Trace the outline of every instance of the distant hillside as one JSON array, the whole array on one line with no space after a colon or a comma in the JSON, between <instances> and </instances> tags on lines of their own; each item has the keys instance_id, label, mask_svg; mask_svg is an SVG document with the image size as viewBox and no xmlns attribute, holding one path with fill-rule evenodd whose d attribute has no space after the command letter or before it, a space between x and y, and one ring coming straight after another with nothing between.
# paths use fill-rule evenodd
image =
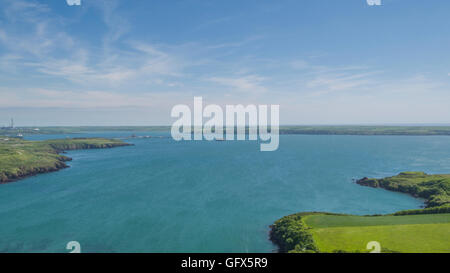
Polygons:
<instances>
[{"instance_id":1,"label":"distant hillside","mask_svg":"<svg viewBox=\"0 0 450 273\"><path fill-rule=\"evenodd\" d=\"M450 135L450 126L282 126L280 129L280 133L285 134L298 134L321 135Z\"/></svg>"},{"instance_id":2,"label":"distant hillside","mask_svg":"<svg viewBox=\"0 0 450 273\"><path fill-rule=\"evenodd\" d=\"M280 126L280 134L294 134L317 135L450 135L450 126ZM79 127L21 127L13 129L4 128L0 130L0 135L7 135L11 136L19 134L29 135L32 134L68 134L105 131L118 132L170 132L171 126L83 126Z\"/></svg>"}]
</instances>

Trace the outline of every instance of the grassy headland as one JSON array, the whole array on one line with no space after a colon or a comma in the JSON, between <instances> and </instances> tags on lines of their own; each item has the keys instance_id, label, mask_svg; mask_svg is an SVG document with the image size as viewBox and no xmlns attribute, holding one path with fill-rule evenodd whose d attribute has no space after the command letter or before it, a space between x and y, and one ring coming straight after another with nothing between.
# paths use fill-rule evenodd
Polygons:
<instances>
[{"instance_id":1,"label":"grassy headland","mask_svg":"<svg viewBox=\"0 0 450 273\"><path fill-rule=\"evenodd\" d=\"M314 213L299 213L283 217L275 222L271 227L270 239L279 247L280 252L368 252L365 245L372 240L380 243L383 252L450 252L450 175L429 175L422 172L404 172L396 176L380 179L363 178L357 181L359 185L384 188L389 190L407 193L425 199L428 208L402 211L390 215L366 216L359 216L316 212Z\"/></svg>"},{"instance_id":2,"label":"grassy headland","mask_svg":"<svg viewBox=\"0 0 450 273\"><path fill-rule=\"evenodd\" d=\"M396 176L379 179L371 178L364 178L357 181L358 185L368 186L376 188L383 188L388 190L401 192L413 195L415 197L425 198L426 202L427 208L432 208L449 205L450 203L450 174L430 175L423 172L403 172Z\"/></svg>"},{"instance_id":3,"label":"grassy headland","mask_svg":"<svg viewBox=\"0 0 450 273\"><path fill-rule=\"evenodd\" d=\"M68 167L65 162L72 159L59 153L67 150L84 149L91 149L110 148L130 145L130 144L117 140L97 138L85 138L65 139L41 141L28 141L17 138L12 138L0 136L0 183L12 182L25 177L41 173L45 173L59 170Z\"/></svg>"}]
</instances>

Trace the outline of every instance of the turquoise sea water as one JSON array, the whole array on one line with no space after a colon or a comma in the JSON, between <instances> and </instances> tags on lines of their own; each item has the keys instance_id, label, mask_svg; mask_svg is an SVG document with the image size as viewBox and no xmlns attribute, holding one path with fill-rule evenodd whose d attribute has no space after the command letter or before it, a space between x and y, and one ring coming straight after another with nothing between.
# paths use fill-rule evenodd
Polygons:
<instances>
[{"instance_id":1,"label":"turquoise sea water","mask_svg":"<svg viewBox=\"0 0 450 273\"><path fill-rule=\"evenodd\" d=\"M323 211L358 214L390 213L398 210L419 208L422 202L407 195L359 186L351 181L355 178L391 176L403 171L423 171L431 173L450 173L450 138L442 136L421 137L411 136L326 136L283 135L277 152L260 152L257 142L176 142L169 138L126 140L136 145L112 149L73 151L67 154L73 158L69 168L58 172L35 176L18 182L0 185L0 252L69 252L64 248L69 241L79 241L83 252L272 252L275 248L268 239L269 225L282 216L301 211ZM80 134L79 136L117 137L131 135L131 133L105 133ZM67 137L62 135L28 137L34 139ZM139 135L164 135L153 132Z\"/></svg>"}]
</instances>

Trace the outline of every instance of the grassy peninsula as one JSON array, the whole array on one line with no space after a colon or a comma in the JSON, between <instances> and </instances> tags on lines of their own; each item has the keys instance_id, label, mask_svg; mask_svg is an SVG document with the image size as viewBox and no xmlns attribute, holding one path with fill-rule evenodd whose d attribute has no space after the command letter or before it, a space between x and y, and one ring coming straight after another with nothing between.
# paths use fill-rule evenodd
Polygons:
<instances>
[{"instance_id":1,"label":"grassy peninsula","mask_svg":"<svg viewBox=\"0 0 450 273\"><path fill-rule=\"evenodd\" d=\"M450 204L450 174L430 175L423 172L403 172L396 176L384 178L383 179L365 178L358 180L357 183L364 186L368 186L376 188L383 188L388 190L401 192L413 195L415 197L425 198L427 208L433 208L448 205Z\"/></svg>"},{"instance_id":2,"label":"grassy peninsula","mask_svg":"<svg viewBox=\"0 0 450 273\"><path fill-rule=\"evenodd\" d=\"M311 212L299 213L283 217L275 222L271 227L270 238L279 248L279 252L292 252L296 253L315 252L370 252L366 247L368 242L375 241L380 243L382 252L450 252L450 175L445 174L437 175L431 175L421 172L403 172L396 176L379 179L369 178L364 178L357 181L359 185L407 193L426 200L426 208L402 211L389 215L359 216L317 212Z\"/></svg>"},{"instance_id":3,"label":"grassy peninsula","mask_svg":"<svg viewBox=\"0 0 450 273\"><path fill-rule=\"evenodd\" d=\"M55 171L68 167L65 162L72 159L60 153L64 151L82 149L93 149L110 148L131 145L119 140L96 138L84 138L64 139L40 141L28 141L17 138L13 138L0 136L0 183L12 182L28 176Z\"/></svg>"}]
</instances>

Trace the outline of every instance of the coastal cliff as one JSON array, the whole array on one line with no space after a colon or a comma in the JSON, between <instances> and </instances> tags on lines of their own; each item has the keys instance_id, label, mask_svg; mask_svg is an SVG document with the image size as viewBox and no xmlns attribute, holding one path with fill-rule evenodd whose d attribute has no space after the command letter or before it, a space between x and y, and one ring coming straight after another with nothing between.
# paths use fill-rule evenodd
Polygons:
<instances>
[{"instance_id":1,"label":"coastal cliff","mask_svg":"<svg viewBox=\"0 0 450 273\"><path fill-rule=\"evenodd\" d=\"M69 167L65 162L73 160L71 158L60 154L69 150L92 149L101 149L127 146L132 145L119 140L96 138L81 138L39 141L27 141L16 138L0 137L0 183L13 182L31 176L39 174L57 171Z\"/></svg>"},{"instance_id":2,"label":"coastal cliff","mask_svg":"<svg viewBox=\"0 0 450 273\"><path fill-rule=\"evenodd\" d=\"M403 172L396 176L379 179L371 178L366 177L356 181L356 183L363 186L367 186L375 188L383 188L387 190L400 192L409 194L416 197L425 199L426 208L438 207L450 204L450 174L444 174L430 175L423 172Z\"/></svg>"}]
</instances>

